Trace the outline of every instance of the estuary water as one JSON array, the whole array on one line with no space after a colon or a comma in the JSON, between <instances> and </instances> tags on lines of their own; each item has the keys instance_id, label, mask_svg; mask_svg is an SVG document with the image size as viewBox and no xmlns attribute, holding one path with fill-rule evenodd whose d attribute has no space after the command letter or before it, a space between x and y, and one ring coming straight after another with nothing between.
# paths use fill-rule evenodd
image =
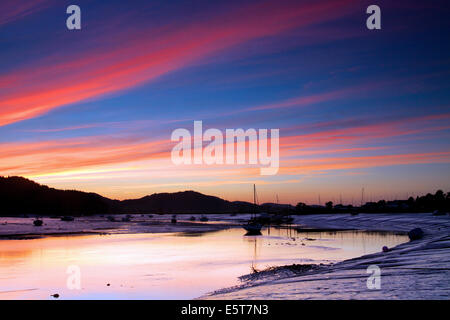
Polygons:
<instances>
[{"instance_id":1,"label":"estuary water","mask_svg":"<svg viewBox=\"0 0 450 320\"><path fill-rule=\"evenodd\" d=\"M25 240L0 240L0 299L55 299L51 295L58 294L60 299L192 299L214 290L239 284L239 276L269 267L293 264L308 264L331 263L381 251L383 246L392 247L408 241L408 236L392 233L355 231L321 232L300 232L295 229L285 228L264 229L260 236L245 236L245 230L237 227L224 230L201 233L159 233L51 236Z\"/></svg>"}]
</instances>

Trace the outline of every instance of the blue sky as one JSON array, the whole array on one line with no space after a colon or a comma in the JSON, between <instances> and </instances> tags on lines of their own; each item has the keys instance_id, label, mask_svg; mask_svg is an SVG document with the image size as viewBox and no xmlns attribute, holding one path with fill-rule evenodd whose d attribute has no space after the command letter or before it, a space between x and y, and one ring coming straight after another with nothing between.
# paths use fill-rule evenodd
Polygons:
<instances>
[{"instance_id":1,"label":"blue sky","mask_svg":"<svg viewBox=\"0 0 450 320\"><path fill-rule=\"evenodd\" d=\"M0 150L0 175L20 175L56 187L93 191L115 198L137 197L156 192L192 189L234 200L251 200L251 184L257 183L263 201L273 201L277 193L283 202L317 202L319 192L323 200L342 197L349 203L364 186L375 199L432 192L438 188L449 189L450 173L450 101L449 13L445 1L378 1L382 14L382 30L368 30L365 25L367 1L175 1L78 1L82 14L82 30L70 31L65 27L67 1L7 1L0 3ZM170 158L171 132L178 127L192 130L193 120L202 120L206 128L280 128L280 170L276 176L264 177L253 166L174 166Z\"/></svg>"}]
</instances>

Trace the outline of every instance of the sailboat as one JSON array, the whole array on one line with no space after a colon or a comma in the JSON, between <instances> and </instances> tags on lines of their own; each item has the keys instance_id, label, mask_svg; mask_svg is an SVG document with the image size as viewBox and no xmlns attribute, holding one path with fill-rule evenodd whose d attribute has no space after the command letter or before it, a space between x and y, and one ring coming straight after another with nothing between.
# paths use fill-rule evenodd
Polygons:
<instances>
[{"instance_id":1,"label":"sailboat","mask_svg":"<svg viewBox=\"0 0 450 320\"><path fill-rule=\"evenodd\" d=\"M250 235L260 234L261 228L262 228L262 224L258 223L256 220L256 214L254 211L251 216L251 218L246 224L242 226ZM256 208L256 187L255 184L253 189L254 193L254 204Z\"/></svg>"}]
</instances>

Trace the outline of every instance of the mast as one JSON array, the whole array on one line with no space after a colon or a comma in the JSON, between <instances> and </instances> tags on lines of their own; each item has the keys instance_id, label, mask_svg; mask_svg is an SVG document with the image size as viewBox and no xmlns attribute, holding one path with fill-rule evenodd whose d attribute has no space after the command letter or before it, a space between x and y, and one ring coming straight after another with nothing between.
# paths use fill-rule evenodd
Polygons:
<instances>
[{"instance_id":1,"label":"mast","mask_svg":"<svg viewBox=\"0 0 450 320\"><path fill-rule=\"evenodd\" d=\"M253 189L254 193L254 208L255 208L253 213L253 217L252 217L253 219L256 215L256 187L254 183L254 189L253 187L254 191Z\"/></svg>"},{"instance_id":2,"label":"mast","mask_svg":"<svg viewBox=\"0 0 450 320\"><path fill-rule=\"evenodd\" d=\"M361 193L361 208L363 206L364 198L364 188L363 186Z\"/></svg>"}]
</instances>

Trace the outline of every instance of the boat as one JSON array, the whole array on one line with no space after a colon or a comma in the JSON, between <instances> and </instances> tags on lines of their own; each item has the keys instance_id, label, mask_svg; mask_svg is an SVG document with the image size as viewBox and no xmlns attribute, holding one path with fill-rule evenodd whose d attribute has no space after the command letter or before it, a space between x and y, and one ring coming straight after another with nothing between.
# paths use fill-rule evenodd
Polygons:
<instances>
[{"instance_id":1,"label":"boat","mask_svg":"<svg viewBox=\"0 0 450 320\"><path fill-rule=\"evenodd\" d=\"M196 217L195 216L191 216L190 219L190 221L195 221L196 219Z\"/></svg>"},{"instance_id":2,"label":"boat","mask_svg":"<svg viewBox=\"0 0 450 320\"><path fill-rule=\"evenodd\" d=\"M261 234L262 224L252 220L249 220L247 224L242 225L242 226L247 232L246 236L247 235L257 235Z\"/></svg>"},{"instance_id":3,"label":"boat","mask_svg":"<svg viewBox=\"0 0 450 320\"><path fill-rule=\"evenodd\" d=\"M442 216L447 214L447 212L443 210L436 210L433 212L433 216Z\"/></svg>"},{"instance_id":4,"label":"boat","mask_svg":"<svg viewBox=\"0 0 450 320\"><path fill-rule=\"evenodd\" d=\"M200 219L200 221L205 222L207 222L209 220L206 216L202 215Z\"/></svg>"},{"instance_id":5,"label":"boat","mask_svg":"<svg viewBox=\"0 0 450 320\"><path fill-rule=\"evenodd\" d=\"M256 212L252 213L250 220L247 222L248 223L241 226L247 231L247 233L246 235L257 235L261 234L262 224L258 223L256 220ZM254 184L253 188L254 194L254 202L255 208L257 204L256 201L256 187Z\"/></svg>"},{"instance_id":6,"label":"boat","mask_svg":"<svg viewBox=\"0 0 450 320\"><path fill-rule=\"evenodd\" d=\"M172 215L171 223L175 223L173 224L177 223L176 215Z\"/></svg>"},{"instance_id":7,"label":"boat","mask_svg":"<svg viewBox=\"0 0 450 320\"><path fill-rule=\"evenodd\" d=\"M59 219L62 221L74 221L74 217L70 216L64 216Z\"/></svg>"},{"instance_id":8,"label":"boat","mask_svg":"<svg viewBox=\"0 0 450 320\"><path fill-rule=\"evenodd\" d=\"M129 214L125 215L127 216L121 218L121 221L124 222L129 222L133 216Z\"/></svg>"},{"instance_id":9,"label":"boat","mask_svg":"<svg viewBox=\"0 0 450 320\"><path fill-rule=\"evenodd\" d=\"M34 226L42 226L43 224L43 220L39 219L35 219L33 222Z\"/></svg>"},{"instance_id":10,"label":"boat","mask_svg":"<svg viewBox=\"0 0 450 320\"><path fill-rule=\"evenodd\" d=\"M242 226L247 232L247 235L250 235L261 234L262 225L258 223L250 222L249 223Z\"/></svg>"},{"instance_id":11,"label":"boat","mask_svg":"<svg viewBox=\"0 0 450 320\"><path fill-rule=\"evenodd\" d=\"M288 214L288 215L283 217L283 222L287 224L289 224L293 223L294 219L293 217Z\"/></svg>"},{"instance_id":12,"label":"boat","mask_svg":"<svg viewBox=\"0 0 450 320\"><path fill-rule=\"evenodd\" d=\"M111 222L115 222L116 220L114 216L107 216L107 220Z\"/></svg>"}]
</instances>

